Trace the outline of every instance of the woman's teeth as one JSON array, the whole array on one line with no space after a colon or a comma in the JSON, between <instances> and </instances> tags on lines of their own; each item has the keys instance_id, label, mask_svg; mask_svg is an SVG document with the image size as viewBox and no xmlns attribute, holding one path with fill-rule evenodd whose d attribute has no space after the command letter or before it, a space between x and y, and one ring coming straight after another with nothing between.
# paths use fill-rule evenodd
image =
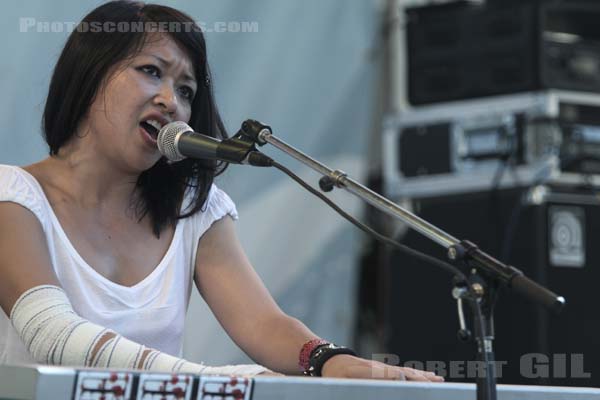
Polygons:
<instances>
[{"instance_id":1,"label":"woman's teeth","mask_svg":"<svg viewBox=\"0 0 600 400\"><path fill-rule=\"evenodd\" d=\"M157 130L160 131L161 127L162 129L162 125L159 121L153 120L146 120L145 122L152 126Z\"/></svg>"},{"instance_id":2,"label":"woman's teeth","mask_svg":"<svg viewBox=\"0 0 600 400\"><path fill-rule=\"evenodd\" d=\"M140 125L144 128L149 135L155 139L157 138L159 130L160 130L160 126L157 128L155 124L153 124L148 121L142 121Z\"/></svg>"}]
</instances>

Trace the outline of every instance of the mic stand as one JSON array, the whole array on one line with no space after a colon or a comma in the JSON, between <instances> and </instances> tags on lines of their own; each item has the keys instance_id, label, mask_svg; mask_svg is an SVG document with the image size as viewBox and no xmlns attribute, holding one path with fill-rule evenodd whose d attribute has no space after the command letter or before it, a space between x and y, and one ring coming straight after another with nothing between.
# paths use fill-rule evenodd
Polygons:
<instances>
[{"instance_id":1,"label":"mic stand","mask_svg":"<svg viewBox=\"0 0 600 400\"><path fill-rule=\"evenodd\" d=\"M457 300L459 309L459 319L461 326L458 337L462 340L468 341L471 335L464 325L464 320L462 316L462 300L467 301L474 316L475 337L477 348L476 362L478 363L476 371L477 400L496 400L496 370L495 357L493 349L494 332L493 311L497 298L497 283L481 274L477 268L473 268L467 278L466 282L455 278L452 293ZM468 262L463 257L461 261L453 260L465 268L469 267Z\"/></svg>"},{"instance_id":2,"label":"mic stand","mask_svg":"<svg viewBox=\"0 0 600 400\"><path fill-rule=\"evenodd\" d=\"M466 282L461 279L457 280L454 292L458 299L464 299L468 301L475 316L475 332L477 340L477 360L484 363L484 376L476 378L477 400L496 400L496 378L493 348L493 309L496 298L496 290L502 284L533 301L541 304L555 312L559 312L565 304L565 299L526 277L520 270L499 261L482 251L474 244L466 240L461 241L352 179L343 171L330 168L289 145L272 134L270 127L253 120L245 120L240 132L261 146L268 143L323 175L319 183L322 191L330 191L337 187L346 190L388 215L398 218L415 230L447 249L448 258L470 272Z\"/></svg>"}]
</instances>

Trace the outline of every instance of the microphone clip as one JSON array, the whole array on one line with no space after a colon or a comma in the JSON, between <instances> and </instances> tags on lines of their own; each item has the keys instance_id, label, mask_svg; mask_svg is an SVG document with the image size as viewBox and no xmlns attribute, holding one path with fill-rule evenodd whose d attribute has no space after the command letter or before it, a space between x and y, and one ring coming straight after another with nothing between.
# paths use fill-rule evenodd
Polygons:
<instances>
[{"instance_id":1,"label":"microphone clip","mask_svg":"<svg viewBox=\"0 0 600 400\"><path fill-rule=\"evenodd\" d=\"M262 131L266 129L270 132L270 127L263 125L257 121L251 120L246 120L236 134L229 138L221 141L221 145L217 151L217 156L229 162L234 162L242 164L247 164L255 166L268 167L273 165L273 160L269 157L259 152L256 147L256 143L261 146L267 143L258 137Z\"/></svg>"},{"instance_id":2,"label":"microphone clip","mask_svg":"<svg viewBox=\"0 0 600 400\"><path fill-rule=\"evenodd\" d=\"M241 129L238 132L234 137L241 136L247 140L251 140L255 144L262 146L268 143L261 137L265 130L270 134L272 133L271 127L263 124L256 120L248 119L242 123Z\"/></svg>"}]
</instances>

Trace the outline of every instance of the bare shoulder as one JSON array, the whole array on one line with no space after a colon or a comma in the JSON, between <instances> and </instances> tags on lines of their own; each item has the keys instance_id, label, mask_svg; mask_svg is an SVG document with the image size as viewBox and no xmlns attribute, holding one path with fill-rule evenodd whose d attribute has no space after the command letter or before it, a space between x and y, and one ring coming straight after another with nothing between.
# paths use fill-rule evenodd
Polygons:
<instances>
[{"instance_id":1,"label":"bare shoulder","mask_svg":"<svg viewBox=\"0 0 600 400\"><path fill-rule=\"evenodd\" d=\"M10 202L0 202L0 306L8 315L14 303L22 293L32 287L44 284L58 285L58 281L51 266L49 253L41 224L35 215L29 210L18 204Z\"/></svg>"},{"instance_id":2,"label":"bare shoulder","mask_svg":"<svg viewBox=\"0 0 600 400\"><path fill-rule=\"evenodd\" d=\"M53 163L48 160L50 159L46 159L36 163L21 167L21 168L34 177L43 188L47 191L47 187L52 185L52 181L51 177L57 175L57 171L56 171Z\"/></svg>"}]
</instances>

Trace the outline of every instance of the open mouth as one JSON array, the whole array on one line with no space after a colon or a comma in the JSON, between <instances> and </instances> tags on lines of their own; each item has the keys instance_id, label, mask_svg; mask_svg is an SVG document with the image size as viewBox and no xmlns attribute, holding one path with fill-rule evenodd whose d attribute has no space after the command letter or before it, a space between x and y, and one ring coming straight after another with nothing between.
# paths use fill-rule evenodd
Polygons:
<instances>
[{"instance_id":1,"label":"open mouth","mask_svg":"<svg viewBox=\"0 0 600 400\"><path fill-rule=\"evenodd\" d=\"M141 121L140 126L155 140L157 140L158 134L161 128L162 128L162 124L158 121L149 119L151 120Z\"/></svg>"}]
</instances>

